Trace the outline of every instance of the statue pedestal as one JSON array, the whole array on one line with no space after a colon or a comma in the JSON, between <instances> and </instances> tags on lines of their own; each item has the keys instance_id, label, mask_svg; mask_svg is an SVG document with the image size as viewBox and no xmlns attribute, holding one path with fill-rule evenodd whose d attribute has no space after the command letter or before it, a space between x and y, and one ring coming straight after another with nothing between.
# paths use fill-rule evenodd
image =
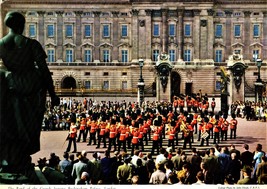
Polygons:
<instances>
[{"instance_id":1,"label":"statue pedestal","mask_svg":"<svg viewBox=\"0 0 267 189\"><path fill-rule=\"evenodd\" d=\"M233 102L240 101L245 101L245 87L244 83L245 79L245 69L248 67L244 64L243 57L244 56L237 54L232 54L234 55L230 56L228 63L228 70L230 70L231 71L230 76L230 81L228 89L230 95L228 100L229 104L232 104Z\"/></svg>"},{"instance_id":2,"label":"statue pedestal","mask_svg":"<svg viewBox=\"0 0 267 189\"><path fill-rule=\"evenodd\" d=\"M157 92L156 91L157 96L156 97L157 101L169 101L170 103L171 99L171 91L170 84L167 85L165 91L165 93L163 88L164 87L162 87L160 78L158 76L157 81L157 88L156 86Z\"/></svg>"}]
</instances>

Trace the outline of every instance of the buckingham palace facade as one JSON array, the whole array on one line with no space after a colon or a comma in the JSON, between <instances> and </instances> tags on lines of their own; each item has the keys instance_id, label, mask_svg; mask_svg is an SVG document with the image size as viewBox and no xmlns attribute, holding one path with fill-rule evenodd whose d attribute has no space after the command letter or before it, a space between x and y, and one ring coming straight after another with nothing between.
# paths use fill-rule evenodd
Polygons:
<instances>
[{"instance_id":1,"label":"buckingham palace facade","mask_svg":"<svg viewBox=\"0 0 267 189\"><path fill-rule=\"evenodd\" d=\"M38 40L43 46L47 54L47 63L51 72L57 92L63 95L81 95L88 96L110 94L108 95L136 96L137 90L137 85L140 75L139 58L144 60L142 71L145 84L145 96L155 97L156 86L155 84L157 75L155 65L158 56L163 53L167 53L173 65L170 80L172 95L197 93L201 89L203 93L215 96L220 94L220 66L226 66L230 55L236 52L242 54L245 63L248 67L245 74L245 95L254 95L254 84L258 75L258 69L255 63L257 58L262 59L261 74L263 81L267 81L267 0L145 0L21 0L1 1L1 26L4 26L3 22L5 15L8 11L19 11L25 15L26 21L24 35ZM9 30L5 27L1 27L0 37L4 36Z\"/></svg>"}]
</instances>

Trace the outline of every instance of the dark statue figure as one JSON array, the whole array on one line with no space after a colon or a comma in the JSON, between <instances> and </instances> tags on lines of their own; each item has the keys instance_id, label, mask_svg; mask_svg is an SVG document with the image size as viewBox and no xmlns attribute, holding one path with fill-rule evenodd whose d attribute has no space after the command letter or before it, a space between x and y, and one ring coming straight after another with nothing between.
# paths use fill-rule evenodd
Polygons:
<instances>
[{"instance_id":1,"label":"dark statue figure","mask_svg":"<svg viewBox=\"0 0 267 189\"><path fill-rule=\"evenodd\" d=\"M161 82L163 88L163 92L167 91L166 90L167 85L168 81L169 71L169 67L166 65L162 65L159 69L159 74Z\"/></svg>"},{"instance_id":2,"label":"dark statue figure","mask_svg":"<svg viewBox=\"0 0 267 189\"><path fill-rule=\"evenodd\" d=\"M244 66L237 64L235 65L234 65L232 69L234 78L235 86L237 90L238 93L240 88L240 87L242 83L242 78L244 71Z\"/></svg>"},{"instance_id":3,"label":"dark statue figure","mask_svg":"<svg viewBox=\"0 0 267 189\"><path fill-rule=\"evenodd\" d=\"M38 41L26 37L22 35L25 23L25 19L23 15L17 12L9 12L6 16L4 21L6 26L10 28L9 33L0 40L0 61L2 60L0 71L0 131L0 168L1 172L20 174L24 175L29 178L30 183L39 183L31 161L31 155L40 150L40 135L43 117L45 112L46 92L48 91L51 98L52 107L59 104L60 101L54 90L53 81L49 70L46 63L46 54Z\"/></svg>"}]
</instances>

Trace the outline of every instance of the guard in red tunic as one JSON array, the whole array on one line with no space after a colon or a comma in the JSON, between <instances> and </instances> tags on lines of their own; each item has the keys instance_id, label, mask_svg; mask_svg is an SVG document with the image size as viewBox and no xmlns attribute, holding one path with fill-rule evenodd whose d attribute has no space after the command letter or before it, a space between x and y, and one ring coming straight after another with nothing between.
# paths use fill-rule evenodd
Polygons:
<instances>
[{"instance_id":1,"label":"guard in red tunic","mask_svg":"<svg viewBox=\"0 0 267 189\"><path fill-rule=\"evenodd\" d=\"M74 147L74 151L72 151L72 153L76 153L77 151L76 141L77 131L77 127L75 123L73 122L71 122L71 124L69 132L68 139L69 141L68 146L66 150L66 152L69 152L71 148L71 147L72 142Z\"/></svg>"},{"instance_id":2,"label":"guard in red tunic","mask_svg":"<svg viewBox=\"0 0 267 189\"><path fill-rule=\"evenodd\" d=\"M96 131L98 127L97 123L93 120L93 121L90 122L90 127L89 125L90 129L90 132L89 130L90 134L90 138L89 141L87 145L91 145L93 140L93 145L96 145Z\"/></svg>"},{"instance_id":3,"label":"guard in red tunic","mask_svg":"<svg viewBox=\"0 0 267 189\"><path fill-rule=\"evenodd\" d=\"M115 124L113 123L111 123L111 125L109 129L109 144L108 149L110 152L113 145L114 147L114 151L118 150L117 149L116 142L117 129Z\"/></svg>"},{"instance_id":4,"label":"guard in red tunic","mask_svg":"<svg viewBox=\"0 0 267 189\"><path fill-rule=\"evenodd\" d=\"M236 138L236 132L238 121L236 119L236 115L234 114L232 114L232 118L230 122L230 139L232 139L232 136L235 140Z\"/></svg>"},{"instance_id":5,"label":"guard in red tunic","mask_svg":"<svg viewBox=\"0 0 267 189\"><path fill-rule=\"evenodd\" d=\"M143 127L140 123L139 125L139 129L138 132L139 130L138 141L138 147L140 148L141 146L141 150L144 151L144 143L143 143L144 129Z\"/></svg>"},{"instance_id":6,"label":"guard in red tunic","mask_svg":"<svg viewBox=\"0 0 267 189\"><path fill-rule=\"evenodd\" d=\"M215 117L216 122L214 124L214 128L213 126L214 130L213 128L214 132L214 140L213 144L216 144L216 140L218 145L220 142L220 136L221 126L221 122L219 120L219 114L216 114Z\"/></svg>"},{"instance_id":7,"label":"guard in red tunic","mask_svg":"<svg viewBox=\"0 0 267 189\"><path fill-rule=\"evenodd\" d=\"M134 128L132 132L132 137L133 135L132 140L132 146L131 155L135 154L134 153L134 150L137 149L138 151L138 139L139 133L138 128Z\"/></svg>"},{"instance_id":8,"label":"guard in red tunic","mask_svg":"<svg viewBox=\"0 0 267 189\"><path fill-rule=\"evenodd\" d=\"M168 147L172 147L172 148L174 152L174 145L175 135L176 131L174 127L170 126L169 126L168 130L169 129L167 132L168 137L169 135L168 140Z\"/></svg>"},{"instance_id":9,"label":"guard in red tunic","mask_svg":"<svg viewBox=\"0 0 267 189\"><path fill-rule=\"evenodd\" d=\"M206 141L206 146L209 146L209 137L210 139L209 132L209 128L210 130L209 123L208 125L209 119L206 117L204 117L204 121L201 132L201 141L200 146L203 146L204 144L205 139Z\"/></svg>"},{"instance_id":10,"label":"guard in red tunic","mask_svg":"<svg viewBox=\"0 0 267 189\"><path fill-rule=\"evenodd\" d=\"M119 129L119 132L118 130L120 137L119 135L118 146L118 150L120 153L121 145L122 147L125 153L126 151L127 153L126 146L126 139L127 127L126 129L125 125L121 125Z\"/></svg>"},{"instance_id":11,"label":"guard in red tunic","mask_svg":"<svg viewBox=\"0 0 267 189\"><path fill-rule=\"evenodd\" d=\"M225 119L227 119L227 115L224 115L221 126L221 139L222 141L224 137L226 142L227 139L227 135L229 124L229 122Z\"/></svg>"},{"instance_id":12,"label":"guard in red tunic","mask_svg":"<svg viewBox=\"0 0 267 189\"><path fill-rule=\"evenodd\" d=\"M86 140L86 135L85 137L86 131L86 122L85 118L82 118L81 122L80 123L79 135L78 136L77 142L80 142L81 138L82 135L83 138L83 142L87 141Z\"/></svg>"},{"instance_id":13,"label":"guard in red tunic","mask_svg":"<svg viewBox=\"0 0 267 189\"><path fill-rule=\"evenodd\" d=\"M101 121L100 125L99 126L100 130L98 138L98 143L96 148L100 148L100 146L101 140L102 140L104 144L103 148L106 148L106 124L107 126L106 122Z\"/></svg>"},{"instance_id":14,"label":"guard in red tunic","mask_svg":"<svg viewBox=\"0 0 267 189\"><path fill-rule=\"evenodd\" d=\"M153 130L152 128L153 136L152 140L153 140L152 150L151 154L153 155L156 148L157 152L158 155L159 153L159 131L157 126L154 126Z\"/></svg>"}]
</instances>

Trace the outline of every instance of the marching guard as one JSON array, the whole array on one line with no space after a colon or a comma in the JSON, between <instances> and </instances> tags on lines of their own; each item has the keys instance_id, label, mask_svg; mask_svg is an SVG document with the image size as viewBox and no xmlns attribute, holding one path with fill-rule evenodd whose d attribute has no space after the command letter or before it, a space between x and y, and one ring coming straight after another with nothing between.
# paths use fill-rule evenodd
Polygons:
<instances>
[{"instance_id":1,"label":"marching guard","mask_svg":"<svg viewBox=\"0 0 267 189\"><path fill-rule=\"evenodd\" d=\"M69 152L71 148L71 144L73 143L74 151L72 151L72 153L76 153L77 151L76 139L77 133L77 127L75 123L76 122L71 122L69 133L68 138L67 138L69 142L67 147L66 152Z\"/></svg>"}]
</instances>

